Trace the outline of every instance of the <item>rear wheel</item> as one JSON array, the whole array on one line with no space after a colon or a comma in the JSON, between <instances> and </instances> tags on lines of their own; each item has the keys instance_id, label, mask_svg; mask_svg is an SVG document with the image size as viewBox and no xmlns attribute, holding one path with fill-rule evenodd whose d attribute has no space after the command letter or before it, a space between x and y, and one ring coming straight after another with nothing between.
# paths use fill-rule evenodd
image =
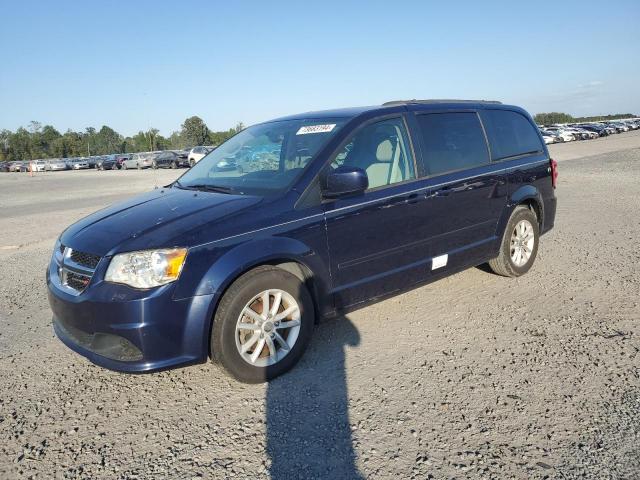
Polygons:
<instances>
[{"instance_id":1,"label":"rear wheel","mask_svg":"<svg viewBox=\"0 0 640 480\"><path fill-rule=\"evenodd\" d=\"M122 165L122 170L127 170L128 168L126 164L124 162Z\"/></svg>"},{"instance_id":2,"label":"rear wheel","mask_svg":"<svg viewBox=\"0 0 640 480\"><path fill-rule=\"evenodd\" d=\"M159 168L158 167L157 162L154 160L152 164L152 168L155 169Z\"/></svg>"},{"instance_id":3,"label":"rear wheel","mask_svg":"<svg viewBox=\"0 0 640 480\"><path fill-rule=\"evenodd\" d=\"M195 163L194 159L190 159L189 162L190 167L192 167L196 164Z\"/></svg>"},{"instance_id":4,"label":"rear wheel","mask_svg":"<svg viewBox=\"0 0 640 480\"><path fill-rule=\"evenodd\" d=\"M176 169L177 167L177 162L173 162L170 164L170 168L172 169Z\"/></svg>"},{"instance_id":5,"label":"rear wheel","mask_svg":"<svg viewBox=\"0 0 640 480\"><path fill-rule=\"evenodd\" d=\"M533 211L524 205L519 205L514 210L509 220L503 236L498 257L489 261L489 267L497 274L509 277L516 277L525 274L533 265L537 254L539 241L539 229L538 220Z\"/></svg>"},{"instance_id":6,"label":"rear wheel","mask_svg":"<svg viewBox=\"0 0 640 480\"><path fill-rule=\"evenodd\" d=\"M141 166L138 162L137 164L137 169L140 170L143 168Z\"/></svg>"},{"instance_id":7,"label":"rear wheel","mask_svg":"<svg viewBox=\"0 0 640 480\"><path fill-rule=\"evenodd\" d=\"M302 281L294 275L276 267L264 266L250 271L234 282L224 295L215 314L211 339L212 360L220 363L230 374L240 381L248 383L260 383L276 377L291 369L302 356L311 337L314 326L314 310L310 294Z\"/></svg>"}]
</instances>

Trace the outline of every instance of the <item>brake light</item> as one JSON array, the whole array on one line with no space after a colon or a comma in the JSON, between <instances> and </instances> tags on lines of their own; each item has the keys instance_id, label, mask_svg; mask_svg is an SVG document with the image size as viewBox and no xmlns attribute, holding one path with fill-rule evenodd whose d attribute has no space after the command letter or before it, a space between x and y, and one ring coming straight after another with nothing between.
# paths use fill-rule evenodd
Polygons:
<instances>
[{"instance_id":1,"label":"brake light","mask_svg":"<svg viewBox=\"0 0 640 480\"><path fill-rule=\"evenodd\" d=\"M557 187L558 173L558 165L556 160L550 159L550 167L551 173L552 187L555 188Z\"/></svg>"}]
</instances>

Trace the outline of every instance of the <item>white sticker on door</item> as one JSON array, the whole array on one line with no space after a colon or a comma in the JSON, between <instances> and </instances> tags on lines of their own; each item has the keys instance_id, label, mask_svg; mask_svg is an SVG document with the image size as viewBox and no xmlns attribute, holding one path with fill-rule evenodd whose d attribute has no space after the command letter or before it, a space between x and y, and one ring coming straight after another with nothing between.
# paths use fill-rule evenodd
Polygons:
<instances>
[{"instance_id":1,"label":"white sticker on door","mask_svg":"<svg viewBox=\"0 0 640 480\"><path fill-rule=\"evenodd\" d=\"M297 131L296 135L300 135L318 133L322 133L331 132L337 124L324 124L322 125L317 125L303 126Z\"/></svg>"},{"instance_id":2,"label":"white sticker on door","mask_svg":"<svg viewBox=\"0 0 640 480\"><path fill-rule=\"evenodd\" d=\"M448 261L448 254L443 255L432 258L432 270L434 270L446 266Z\"/></svg>"}]
</instances>

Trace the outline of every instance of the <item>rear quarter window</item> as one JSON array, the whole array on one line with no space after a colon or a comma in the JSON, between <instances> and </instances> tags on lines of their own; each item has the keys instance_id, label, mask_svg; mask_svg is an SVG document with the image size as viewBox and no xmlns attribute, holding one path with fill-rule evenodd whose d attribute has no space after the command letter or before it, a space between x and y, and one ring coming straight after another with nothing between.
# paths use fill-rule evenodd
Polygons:
<instances>
[{"instance_id":1,"label":"rear quarter window","mask_svg":"<svg viewBox=\"0 0 640 480\"><path fill-rule=\"evenodd\" d=\"M535 128L529 120L523 115L517 112L506 110L483 110L481 115L490 143L492 160L495 161L511 157L535 153L543 151L543 146Z\"/></svg>"}]
</instances>

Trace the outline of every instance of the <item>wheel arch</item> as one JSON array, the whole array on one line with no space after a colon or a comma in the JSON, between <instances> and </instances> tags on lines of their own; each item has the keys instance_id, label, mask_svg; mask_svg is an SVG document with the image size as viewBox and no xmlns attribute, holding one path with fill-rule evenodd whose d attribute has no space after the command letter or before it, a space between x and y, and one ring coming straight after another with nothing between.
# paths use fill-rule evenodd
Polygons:
<instances>
[{"instance_id":1,"label":"wheel arch","mask_svg":"<svg viewBox=\"0 0 640 480\"><path fill-rule=\"evenodd\" d=\"M494 249L497 253L501 241L503 237L506 226L515 208L519 205L524 205L533 210L536 215L538 220L539 228L542 229L544 218L544 205L541 194L535 186L529 184L520 187L511 194L498 222L496 230L496 240Z\"/></svg>"},{"instance_id":2,"label":"wheel arch","mask_svg":"<svg viewBox=\"0 0 640 480\"><path fill-rule=\"evenodd\" d=\"M316 323L320 319L323 313L323 303L327 301L328 295L328 272L324 263L318 254L302 243L293 239L281 237L273 238L251 241L241 244L219 257L209 268L199 283L196 294L214 294L209 307L207 317L207 324L203 333L203 341L207 346L207 353L211 357L210 340L214 317L221 299L234 282L243 275L257 268L265 265L278 267L292 274L301 280L307 288L312 298Z\"/></svg>"},{"instance_id":3,"label":"wheel arch","mask_svg":"<svg viewBox=\"0 0 640 480\"><path fill-rule=\"evenodd\" d=\"M542 195L536 187L532 185L525 185L522 186L511 194L509 204L508 214L504 223L505 226L514 208L519 205L525 205L535 213L538 221L540 229L544 223L544 203L542 199Z\"/></svg>"}]
</instances>

